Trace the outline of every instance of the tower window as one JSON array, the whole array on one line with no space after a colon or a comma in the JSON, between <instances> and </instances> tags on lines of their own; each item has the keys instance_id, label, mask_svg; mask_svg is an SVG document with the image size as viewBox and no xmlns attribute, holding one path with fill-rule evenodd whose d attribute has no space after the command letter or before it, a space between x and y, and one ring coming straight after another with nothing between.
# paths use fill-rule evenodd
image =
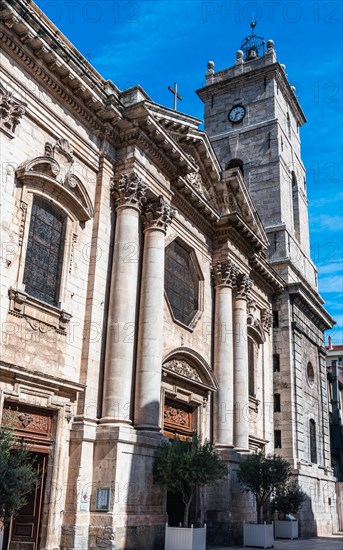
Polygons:
<instances>
[{"instance_id":1,"label":"tower window","mask_svg":"<svg viewBox=\"0 0 343 550\"><path fill-rule=\"evenodd\" d=\"M275 430L274 433L274 448L281 448L281 431L279 430Z\"/></svg>"},{"instance_id":2,"label":"tower window","mask_svg":"<svg viewBox=\"0 0 343 550\"><path fill-rule=\"evenodd\" d=\"M281 412L281 403L280 394L276 394L278 393L274 394L274 412Z\"/></svg>"},{"instance_id":3,"label":"tower window","mask_svg":"<svg viewBox=\"0 0 343 550\"><path fill-rule=\"evenodd\" d=\"M280 355L278 354L273 354L273 372L280 372Z\"/></svg>"},{"instance_id":4,"label":"tower window","mask_svg":"<svg viewBox=\"0 0 343 550\"><path fill-rule=\"evenodd\" d=\"M238 168L243 176L244 176L244 172L243 161L240 159L236 158L229 161L229 162L226 167L226 170L234 168Z\"/></svg>"},{"instance_id":5,"label":"tower window","mask_svg":"<svg viewBox=\"0 0 343 550\"><path fill-rule=\"evenodd\" d=\"M291 138L291 122L289 113L287 111L287 121L288 133L288 137Z\"/></svg>"},{"instance_id":6,"label":"tower window","mask_svg":"<svg viewBox=\"0 0 343 550\"><path fill-rule=\"evenodd\" d=\"M25 289L28 294L38 299L53 305L57 305L59 300L59 290L64 248L64 243L66 224L66 217L64 213L48 201L36 196L33 201L24 274L23 281L25 285Z\"/></svg>"},{"instance_id":7,"label":"tower window","mask_svg":"<svg viewBox=\"0 0 343 550\"><path fill-rule=\"evenodd\" d=\"M251 337L248 337L248 375L249 391L249 395L253 397L257 396L256 395L255 384L255 348L256 344Z\"/></svg>"},{"instance_id":8,"label":"tower window","mask_svg":"<svg viewBox=\"0 0 343 550\"><path fill-rule=\"evenodd\" d=\"M272 313L273 319L273 328L278 328L279 326L279 312L276 310L275 309Z\"/></svg>"},{"instance_id":9,"label":"tower window","mask_svg":"<svg viewBox=\"0 0 343 550\"><path fill-rule=\"evenodd\" d=\"M315 422L312 418L309 422L310 442L310 459L312 463L317 463L317 457L316 436L316 424Z\"/></svg>"}]
</instances>

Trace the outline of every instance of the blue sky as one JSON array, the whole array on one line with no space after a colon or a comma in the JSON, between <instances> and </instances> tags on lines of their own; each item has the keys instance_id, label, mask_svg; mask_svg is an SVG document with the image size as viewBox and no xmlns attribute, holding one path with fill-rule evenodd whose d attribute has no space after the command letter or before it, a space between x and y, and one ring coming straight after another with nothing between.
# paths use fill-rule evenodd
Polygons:
<instances>
[{"instance_id":1,"label":"blue sky","mask_svg":"<svg viewBox=\"0 0 343 550\"><path fill-rule=\"evenodd\" d=\"M47 0L36 2L69 39L106 79L111 79L121 90L139 83L156 102L171 107L173 99L167 87L177 81L183 100L178 109L199 118L203 117L203 105L194 92L203 85L207 62L213 59L216 71L231 66L235 60L235 53L250 30L249 24L253 16L257 21L256 33L274 41L278 60L285 65L290 83L297 87L297 94L308 121L301 131L303 160L307 169L312 258L319 269L319 289L328 310L338 323L331 332L334 343L343 342L342 219L343 215L342 154L342 19L343 3L311 0L292 1L284 0L208 2L195 1L140 0L135 2L106 0L98 1L69 0L60 2Z\"/></svg>"}]
</instances>

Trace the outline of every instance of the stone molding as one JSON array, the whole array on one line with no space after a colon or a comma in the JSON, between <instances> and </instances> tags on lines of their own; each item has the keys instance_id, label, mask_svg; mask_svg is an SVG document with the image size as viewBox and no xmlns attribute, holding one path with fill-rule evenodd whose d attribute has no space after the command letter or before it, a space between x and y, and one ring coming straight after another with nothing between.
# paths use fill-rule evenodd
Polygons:
<instances>
[{"instance_id":1,"label":"stone molding","mask_svg":"<svg viewBox=\"0 0 343 550\"><path fill-rule=\"evenodd\" d=\"M217 262L214 266L213 271L213 275L215 286L227 286L231 288L235 286L237 281L237 277L239 273L239 270L231 260L225 260L227 261Z\"/></svg>"},{"instance_id":2,"label":"stone molding","mask_svg":"<svg viewBox=\"0 0 343 550\"><path fill-rule=\"evenodd\" d=\"M140 176L135 172L131 172L129 175L125 174L121 174L118 180L114 181L111 191L111 193L114 197L116 202L116 207L123 206L134 206L141 209L146 200L145 194L147 189L147 186Z\"/></svg>"},{"instance_id":3,"label":"stone molding","mask_svg":"<svg viewBox=\"0 0 343 550\"><path fill-rule=\"evenodd\" d=\"M171 223L175 216L176 211L172 208L170 204L166 202L162 195L157 198L159 199L155 199L148 201L143 215L144 229L158 229L163 231L166 233L168 227Z\"/></svg>"},{"instance_id":4,"label":"stone molding","mask_svg":"<svg viewBox=\"0 0 343 550\"><path fill-rule=\"evenodd\" d=\"M39 301L39 304L36 300L25 293L15 289L10 288L8 292L10 302L9 309L9 314L19 318L23 318L33 330L43 334L53 331L62 335L66 335L68 325L72 317L72 315L64 311Z\"/></svg>"},{"instance_id":5,"label":"stone molding","mask_svg":"<svg viewBox=\"0 0 343 550\"><path fill-rule=\"evenodd\" d=\"M240 274L237 278L237 282L236 286L237 290L237 295L236 297L241 299L245 299L247 300L251 290L252 286L252 282L246 274Z\"/></svg>"},{"instance_id":6,"label":"stone molding","mask_svg":"<svg viewBox=\"0 0 343 550\"><path fill-rule=\"evenodd\" d=\"M4 131L9 137L13 138L14 136L15 130L26 111L27 104L20 101L14 97L12 92L8 91L0 84L0 129Z\"/></svg>"}]
</instances>

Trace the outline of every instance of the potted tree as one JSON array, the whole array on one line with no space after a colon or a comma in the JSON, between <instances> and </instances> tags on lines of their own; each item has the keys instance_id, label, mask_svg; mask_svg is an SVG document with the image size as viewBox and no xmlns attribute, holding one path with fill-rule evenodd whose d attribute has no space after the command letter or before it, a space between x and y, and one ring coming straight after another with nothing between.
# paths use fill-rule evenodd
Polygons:
<instances>
[{"instance_id":1,"label":"potted tree","mask_svg":"<svg viewBox=\"0 0 343 550\"><path fill-rule=\"evenodd\" d=\"M32 454L28 452L23 442L18 440L14 435L12 428L4 426L0 427L0 550L2 546L3 533L5 524L10 520L11 516L17 513L26 503L26 496L33 488L37 480L37 475L32 462Z\"/></svg>"},{"instance_id":2,"label":"potted tree","mask_svg":"<svg viewBox=\"0 0 343 550\"><path fill-rule=\"evenodd\" d=\"M275 522L275 538L282 538L293 539L298 538L298 520L294 518L294 514L297 514L301 508L306 498L306 495L299 486L296 480L290 482L278 492L275 495L273 502L273 508L278 514L278 518Z\"/></svg>"},{"instance_id":3,"label":"potted tree","mask_svg":"<svg viewBox=\"0 0 343 550\"><path fill-rule=\"evenodd\" d=\"M165 440L157 450L154 463L154 481L164 488L171 492L180 494L184 505L183 527L166 527L165 550L206 550L206 526L199 528L189 527L189 513L191 502L197 488L217 481L225 477L228 472L227 466L220 460L211 442L207 441L202 445L196 434L194 434L191 440L181 440L177 437L170 441Z\"/></svg>"},{"instance_id":4,"label":"potted tree","mask_svg":"<svg viewBox=\"0 0 343 550\"><path fill-rule=\"evenodd\" d=\"M275 455L265 456L263 450L250 455L241 462L238 471L238 479L241 484L245 492L250 492L255 496L257 524L244 523L243 530L244 546L250 546L266 548L273 547L274 540L272 524L263 523L263 515L264 507L274 493L282 490L289 479L290 475L290 466L287 460Z\"/></svg>"}]
</instances>

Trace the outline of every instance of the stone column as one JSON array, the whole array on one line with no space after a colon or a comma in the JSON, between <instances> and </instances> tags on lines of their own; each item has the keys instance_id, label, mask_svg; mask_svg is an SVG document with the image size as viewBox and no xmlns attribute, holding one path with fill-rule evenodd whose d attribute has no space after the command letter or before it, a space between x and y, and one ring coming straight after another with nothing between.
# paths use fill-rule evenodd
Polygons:
<instances>
[{"instance_id":1,"label":"stone column","mask_svg":"<svg viewBox=\"0 0 343 550\"><path fill-rule=\"evenodd\" d=\"M234 304L234 392L235 410L234 433L234 444L238 449L245 450L249 450L249 393L248 360L247 312L247 299L252 283L250 279L244 274L240 274L237 278L237 292Z\"/></svg>"},{"instance_id":2,"label":"stone column","mask_svg":"<svg viewBox=\"0 0 343 550\"><path fill-rule=\"evenodd\" d=\"M145 215L144 245L139 318L136 378L135 407L135 424L137 428L156 431L160 429L160 405L163 339L164 274L165 238L167 227L174 217L174 211L161 195L157 200L151 201L146 208Z\"/></svg>"},{"instance_id":3,"label":"stone column","mask_svg":"<svg viewBox=\"0 0 343 550\"><path fill-rule=\"evenodd\" d=\"M114 247L111 282L105 364L102 423L117 422L121 423L131 422L130 414L132 397L132 393L136 314L139 260L139 219L146 188L145 184L134 172L129 175L122 175L113 187L113 193L116 199L116 222Z\"/></svg>"},{"instance_id":4,"label":"stone column","mask_svg":"<svg viewBox=\"0 0 343 550\"><path fill-rule=\"evenodd\" d=\"M231 261L217 262L214 270L215 288L215 319L214 342L214 370L218 385L218 389L214 397L214 438L217 445L222 446L233 446L233 410L234 406L233 381L233 322L232 299L232 288L236 281L237 269Z\"/></svg>"}]
</instances>

